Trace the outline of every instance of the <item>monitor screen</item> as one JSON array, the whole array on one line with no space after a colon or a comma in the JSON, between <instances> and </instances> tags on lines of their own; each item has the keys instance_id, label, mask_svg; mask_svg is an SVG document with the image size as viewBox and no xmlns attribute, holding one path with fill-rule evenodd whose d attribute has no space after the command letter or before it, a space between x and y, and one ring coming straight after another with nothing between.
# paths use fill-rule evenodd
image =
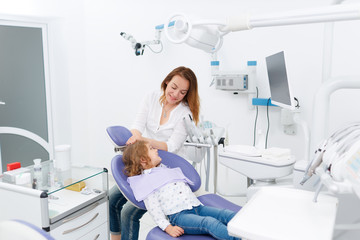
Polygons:
<instances>
[{"instance_id":1,"label":"monitor screen","mask_svg":"<svg viewBox=\"0 0 360 240\"><path fill-rule=\"evenodd\" d=\"M266 61L269 83L270 90L271 96L271 102L276 105L284 108L291 109L295 109L294 103L294 99L291 94L286 69L284 51L277 53L270 56L266 57Z\"/></svg>"}]
</instances>

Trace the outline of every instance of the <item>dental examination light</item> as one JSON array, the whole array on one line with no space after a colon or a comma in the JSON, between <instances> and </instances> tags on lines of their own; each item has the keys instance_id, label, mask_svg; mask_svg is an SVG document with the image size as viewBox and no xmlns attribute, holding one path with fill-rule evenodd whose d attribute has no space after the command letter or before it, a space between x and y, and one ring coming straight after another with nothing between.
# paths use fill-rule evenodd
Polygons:
<instances>
[{"instance_id":1,"label":"dental examination light","mask_svg":"<svg viewBox=\"0 0 360 240\"><path fill-rule=\"evenodd\" d=\"M191 23L189 19L183 14L177 13L169 18L168 22L165 26L164 31L166 36L169 40L175 44L184 43L184 42L193 47L198 48L206 52L213 53L217 51L221 48L223 41L223 36L229 32L220 32L218 27L226 27L226 22L221 22L214 20L203 21Z\"/></svg>"},{"instance_id":2,"label":"dental examination light","mask_svg":"<svg viewBox=\"0 0 360 240\"><path fill-rule=\"evenodd\" d=\"M149 49L155 53L160 53L162 50L163 49L162 44L160 40L160 36L159 32L156 32L156 35L155 40L148 41L142 42L137 42L133 36L125 33L126 32L121 32L120 35L125 39L131 42L131 45L134 50L135 50L135 54L136 56L143 55L145 47L147 46ZM152 45L158 45L159 43L161 47L159 51L155 51L149 46Z\"/></svg>"},{"instance_id":3,"label":"dental examination light","mask_svg":"<svg viewBox=\"0 0 360 240\"><path fill-rule=\"evenodd\" d=\"M268 14L251 16L248 14L244 14L233 17L229 17L226 19L215 19L191 21L185 14L177 13L170 16L166 23L155 27L155 39L143 42L137 42L133 36L122 32L120 34L123 38L131 42L131 46L135 51L135 56L143 55L146 46L155 53L160 53L163 48L161 40L161 32L164 31L166 36L169 41L176 44L185 43L192 47L200 49L208 53L216 53L221 47L223 43L223 36L231 32L237 31L248 30L255 28L277 26L314 23L354 20L360 19L360 5L352 5L339 5L327 6L319 8L297 10ZM160 51L154 51L149 45L161 45Z\"/></svg>"},{"instance_id":4,"label":"dental examination light","mask_svg":"<svg viewBox=\"0 0 360 240\"><path fill-rule=\"evenodd\" d=\"M185 43L193 47L198 48L210 53L214 53L221 48L223 41L223 36L230 32L248 30L255 28L264 27L279 26L301 24L316 23L340 21L355 20L360 19L360 5L352 5L336 5L310 9L294 10L292 11L252 16L245 14L233 17L229 17L225 20L210 20L190 21L186 15L178 13L171 15L164 27L164 32L169 41L176 44Z\"/></svg>"}]
</instances>

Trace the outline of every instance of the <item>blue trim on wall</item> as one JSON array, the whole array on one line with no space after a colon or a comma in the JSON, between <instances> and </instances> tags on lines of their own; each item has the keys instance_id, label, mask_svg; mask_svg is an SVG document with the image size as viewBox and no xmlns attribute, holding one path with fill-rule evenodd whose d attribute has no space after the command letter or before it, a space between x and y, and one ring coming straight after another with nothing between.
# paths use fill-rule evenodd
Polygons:
<instances>
[{"instance_id":1,"label":"blue trim on wall","mask_svg":"<svg viewBox=\"0 0 360 240\"><path fill-rule=\"evenodd\" d=\"M252 101L252 105L257 106L265 106L270 105L268 106L276 106L276 107L278 106L271 103L271 98L270 100L267 98L253 98ZM269 104L268 103L269 100Z\"/></svg>"}]
</instances>

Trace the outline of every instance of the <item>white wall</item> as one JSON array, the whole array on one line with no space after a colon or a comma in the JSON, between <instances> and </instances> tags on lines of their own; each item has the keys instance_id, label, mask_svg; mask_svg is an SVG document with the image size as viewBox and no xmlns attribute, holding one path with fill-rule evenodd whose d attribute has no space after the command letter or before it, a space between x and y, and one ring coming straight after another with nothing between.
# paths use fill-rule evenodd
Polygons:
<instances>
[{"instance_id":1,"label":"white wall","mask_svg":"<svg viewBox=\"0 0 360 240\"><path fill-rule=\"evenodd\" d=\"M230 144L252 144L255 110L249 110L247 95L235 95L210 88L210 55L185 45L174 45L163 36L164 51L156 55L146 48L144 56L136 56L129 43L118 34L122 31L131 34L139 41L152 40L154 36L154 27L165 22L173 12L185 12L191 19L208 18L223 18L245 12L252 14L257 14L329 5L330 0L290 0L221 0L188 0L178 1L156 0L152 1L88 0L83 1L59 0L0 0L0 13L50 21L50 46L55 129L55 144L71 143L73 161L109 168L111 159L114 154L113 149L105 133L106 127L113 125L130 126L138 107L139 102L147 91L159 88L161 82L168 72L180 65L192 68L198 77L201 102L201 113L204 118L228 129ZM287 65L294 95L299 99L301 107L301 117L311 126L313 115L313 98L321 83L323 32L324 23L303 25L261 28L250 31L230 33L224 37L224 45L218 54L222 70L242 70L248 60L256 60L258 64L258 75L259 97L269 98L264 57L282 50L287 54ZM357 43L360 41L359 22L336 23L335 29L333 75L360 75L358 65L360 50ZM331 99L330 128L334 129L346 122L358 120L360 115L354 106L359 103L357 91L340 91ZM304 141L301 130L295 137L283 134L279 119L280 109L270 108L270 126L269 147L286 147L291 149L297 159L303 158ZM265 107L260 107L258 127L265 132L267 124ZM352 0L345 3L357 3L360 1Z\"/></svg>"}]
</instances>

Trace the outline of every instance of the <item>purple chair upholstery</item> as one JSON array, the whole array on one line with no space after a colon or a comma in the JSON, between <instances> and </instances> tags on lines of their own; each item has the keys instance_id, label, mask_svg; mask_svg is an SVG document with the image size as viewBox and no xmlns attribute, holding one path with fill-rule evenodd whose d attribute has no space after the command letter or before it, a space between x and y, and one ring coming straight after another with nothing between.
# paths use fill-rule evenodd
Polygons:
<instances>
[{"instance_id":1,"label":"purple chair upholstery","mask_svg":"<svg viewBox=\"0 0 360 240\"><path fill-rule=\"evenodd\" d=\"M194 186L190 186L193 192L200 188L201 182L200 177L196 171L190 163L177 155L165 151L159 150L158 152L160 157L162 158L162 163L172 168L176 167L180 167L187 178L194 182ZM111 168L113 176L120 190L126 198L136 206L142 209L146 209L143 201L138 202L135 198L132 190L129 185L127 181L127 176L123 173L124 165L122 159L122 155L116 155L112 160L111 164Z\"/></svg>"},{"instance_id":2,"label":"purple chair upholstery","mask_svg":"<svg viewBox=\"0 0 360 240\"><path fill-rule=\"evenodd\" d=\"M188 161L177 155L166 151L158 150L159 155L162 159L162 163L172 168L177 167L181 168L185 176L195 183L194 186L190 186L193 191L195 191L199 189L201 185L201 180L199 175L193 166ZM122 155L117 155L112 159L111 166L111 170L114 178L120 190L127 199L136 206L142 209L146 209L143 201L140 202L136 201L131 188L127 181L127 177L123 172L124 165L122 161ZM236 212L241 209L241 207L215 194L207 194L197 197L204 205L228 209ZM177 238L173 238L158 227L154 227L148 234L146 240L167 240L171 239L186 240L211 240L215 239L208 235L183 235ZM107 128L107 132L110 138L113 142L116 148L120 147L125 145L128 138L132 136L131 132L128 129L121 126L113 126Z\"/></svg>"},{"instance_id":3,"label":"purple chair upholstery","mask_svg":"<svg viewBox=\"0 0 360 240\"><path fill-rule=\"evenodd\" d=\"M3 240L12 240L16 239L27 240L55 240L49 233L37 226L33 224L23 220L17 219L13 219L15 220L8 220L0 221L0 239Z\"/></svg>"},{"instance_id":4,"label":"purple chair upholstery","mask_svg":"<svg viewBox=\"0 0 360 240\"><path fill-rule=\"evenodd\" d=\"M220 196L215 194L209 193L210 194L206 194L199 196L198 197L198 198L202 204L206 206L210 206L218 208L224 208L232 211L237 212L241 209L241 206L235 204L227 200Z\"/></svg>"},{"instance_id":5,"label":"purple chair upholstery","mask_svg":"<svg viewBox=\"0 0 360 240\"><path fill-rule=\"evenodd\" d=\"M175 238L170 236L170 235L163 231L158 227L156 227L151 230L150 231L146 237L146 240L214 240L214 238L212 236L208 235L183 235L179 237Z\"/></svg>"},{"instance_id":6,"label":"purple chair upholstery","mask_svg":"<svg viewBox=\"0 0 360 240\"><path fill-rule=\"evenodd\" d=\"M118 149L126 145L127 140L132 136L132 133L126 128L122 126L111 126L106 129L108 135L110 139L114 145L116 151L120 150Z\"/></svg>"}]
</instances>

